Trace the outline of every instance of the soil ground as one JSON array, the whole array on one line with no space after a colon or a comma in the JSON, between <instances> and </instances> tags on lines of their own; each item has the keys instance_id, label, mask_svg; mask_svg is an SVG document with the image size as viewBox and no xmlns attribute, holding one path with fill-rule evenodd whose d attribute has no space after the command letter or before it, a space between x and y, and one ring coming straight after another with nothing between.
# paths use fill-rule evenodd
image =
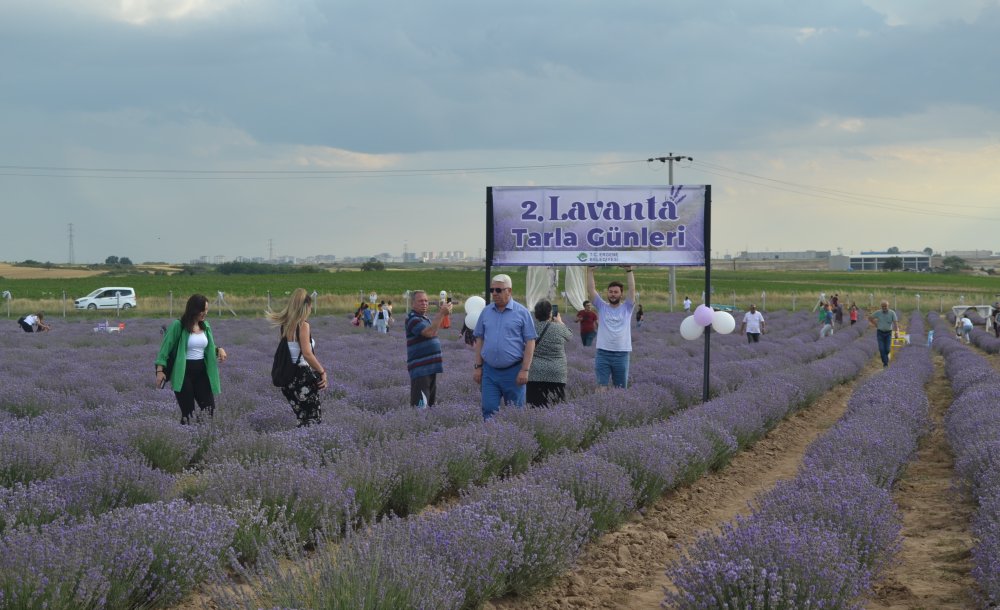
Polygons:
<instances>
[{"instance_id":1,"label":"soil ground","mask_svg":"<svg viewBox=\"0 0 1000 610\"><path fill-rule=\"evenodd\" d=\"M717 531L721 524L748 512L748 502L780 481L795 475L806 448L844 414L851 393L859 381L881 369L875 358L859 379L831 390L808 408L790 417L750 448L736 456L728 466L670 494L624 526L589 545L572 572L559 578L553 585L527 598L497 600L486 608L509 610L542 609L659 609L665 587L670 587L664 567L678 556L681 547L693 541L701 531ZM975 607L969 561L970 538L967 527L973 507L969 499L958 494L952 486L953 457L944 438L943 415L951 401L950 385L943 372L943 359L935 355L936 375L927 388L935 429L922 440L918 454L893 493L903 517L904 544L897 565L882 577L867 608L874 610L928 609L955 610Z\"/></svg>"}]
</instances>

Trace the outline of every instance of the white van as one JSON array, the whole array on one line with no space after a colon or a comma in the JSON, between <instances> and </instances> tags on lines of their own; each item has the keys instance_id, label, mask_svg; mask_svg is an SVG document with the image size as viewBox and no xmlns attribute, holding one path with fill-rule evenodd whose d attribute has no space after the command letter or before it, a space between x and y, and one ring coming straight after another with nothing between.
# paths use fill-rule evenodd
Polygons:
<instances>
[{"instance_id":1,"label":"white van","mask_svg":"<svg viewBox=\"0 0 1000 610\"><path fill-rule=\"evenodd\" d=\"M83 297L74 300L75 308L79 310L86 309L92 310L103 309L130 309L137 306L135 292L132 287L102 287Z\"/></svg>"}]
</instances>

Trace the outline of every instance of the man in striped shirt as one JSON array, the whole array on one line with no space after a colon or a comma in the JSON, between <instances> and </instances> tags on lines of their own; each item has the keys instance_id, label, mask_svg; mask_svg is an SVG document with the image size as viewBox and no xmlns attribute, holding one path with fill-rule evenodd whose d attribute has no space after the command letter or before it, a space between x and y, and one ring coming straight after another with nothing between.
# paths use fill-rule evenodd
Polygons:
<instances>
[{"instance_id":1,"label":"man in striped shirt","mask_svg":"<svg viewBox=\"0 0 1000 610\"><path fill-rule=\"evenodd\" d=\"M407 317L405 326L407 345L407 366L411 381L410 405L418 407L429 407L434 405L436 394L436 374L443 372L443 365L441 344L437 334L446 316L451 313L452 306L450 302L440 303L437 314L433 321L427 317L429 306L429 299L426 291L418 290L413 293L412 298L413 306Z\"/></svg>"}]
</instances>

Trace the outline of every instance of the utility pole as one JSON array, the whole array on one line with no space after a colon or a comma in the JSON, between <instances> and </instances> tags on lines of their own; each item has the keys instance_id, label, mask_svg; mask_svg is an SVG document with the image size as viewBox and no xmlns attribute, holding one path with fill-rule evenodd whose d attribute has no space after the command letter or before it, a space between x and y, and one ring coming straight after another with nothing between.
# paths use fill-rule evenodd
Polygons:
<instances>
[{"instance_id":1,"label":"utility pole","mask_svg":"<svg viewBox=\"0 0 1000 610\"><path fill-rule=\"evenodd\" d=\"M648 159L647 162L659 161L668 165L668 185L674 186L673 171L673 163L684 160L693 161L693 158L689 156L675 155L671 152L666 156L657 157ZM676 267L672 265L669 268L670 311L673 312L676 304ZM705 298L710 301L710 296Z\"/></svg>"},{"instance_id":2,"label":"utility pole","mask_svg":"<svg viewBox=\"0 0 1000 610\"><path fill-rule=\"evenodd\" d=\"M68 227L68 262L70 265L75 264L74 241L73 228L73 224L69 222Z\"/></svg>"}]
</instances>

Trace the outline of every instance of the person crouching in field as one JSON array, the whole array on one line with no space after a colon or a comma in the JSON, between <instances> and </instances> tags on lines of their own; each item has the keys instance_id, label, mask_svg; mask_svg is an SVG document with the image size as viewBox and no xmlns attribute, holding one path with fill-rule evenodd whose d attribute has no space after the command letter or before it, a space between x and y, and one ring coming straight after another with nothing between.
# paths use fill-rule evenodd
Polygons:
<instances>
[{"instance_id":1,"label":"person crouching in field","mask_svg":"<svg viewBox=\"0 0 1000 610\"><path fill-rule=\"evenodd\" d=\"M200 409L195 421L200 421L202 412L208 411L209 418L213 415L215 404L214 396L220 393L218 363L225 363L227 356L225 350L215 345L211 328L206 319L208 311L208 300L204 295L194 294L188 300L184 312L180 319L174 320L165 332L155 363L156 369L156 386L162 388L169 382L181 411L181 424L190 424L196 402ZM165 370L169 361L173 366L168 380Z\"/></svg>"},{"instance_id":2,"label":"person crouching in field","mask_svg":"<svg viewBox=\"0 0 1000 610\"><path fill-rule=\"evenodd\" d=\"M286 306L279 312L269 312L265 315L272 324L280 327L281 336L287 340L292 362L299 362L298 371L292 381L280 389L283 395L287 399L299 421L300 427L321 423L321 405L319 391L327 387L328 383L327 373L313 352L315 344L308 319L312 309L312 299L303 288L297 288L293 292Z\"/></svg>"},{"instance_id":3,"label":"person crouching in field","mask_svg":"<svg viewBox=\"0 0 1000 610\"><path fill-rule=\"evenodd\" d=\"M24 332L30 333L37 332L46 332L51 330L51 326L50 326L44 322L44 313L40 311L33 314L29 314L18 319L18 322Z\"/></svg>"}]
</instances>

